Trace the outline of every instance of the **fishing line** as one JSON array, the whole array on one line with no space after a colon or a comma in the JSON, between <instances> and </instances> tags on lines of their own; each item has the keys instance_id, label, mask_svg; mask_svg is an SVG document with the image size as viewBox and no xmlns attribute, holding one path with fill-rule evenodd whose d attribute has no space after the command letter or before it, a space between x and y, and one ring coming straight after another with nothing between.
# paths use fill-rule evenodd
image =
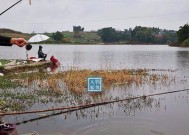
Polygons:
<instances>
[{"instance_id":1,"label":"fishing line","mask_svg":"<svg viewBox=\"0 0 189 135\"><path fill-rule=\"evenodd\" d=\"M189 91L189 89L183 89L181 90L170 91L159 93L154 94L139 96L126 98L124 99L119 99L108 101L101 102L88 104L81 105L75 106L68 106L62 107L52 108L41 110L26 111L20 112L10 112L0 113L0 116L15 115L27 114L36 113L46 112L53 111L64 110L68 110L65 112L69 112L78 110L85 109L93 107L100 106L113 103L119 102L132 100L141 98L146 99L147 97L151 97L160 95L164 95L168 94L181 92L188 91Z\"/></svg>"}]
</instances>

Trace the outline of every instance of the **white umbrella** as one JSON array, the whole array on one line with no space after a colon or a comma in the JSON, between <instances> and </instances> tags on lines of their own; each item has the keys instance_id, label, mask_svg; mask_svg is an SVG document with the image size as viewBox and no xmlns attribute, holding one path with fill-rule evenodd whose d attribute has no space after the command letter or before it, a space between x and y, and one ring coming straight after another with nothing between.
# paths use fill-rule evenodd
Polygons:
<instances>
[{"instance_id":1,"label":"white umbrella","mask_svg":"<svg viewBox=\"0 0 189 135\"><path fill-rule=\"evenodd\" d=\"M49 37L45 35L41 34L36 34L38 35L33 36L28 40L30 43L39 42L49 39Z\"/></svg>"}]
</instances>

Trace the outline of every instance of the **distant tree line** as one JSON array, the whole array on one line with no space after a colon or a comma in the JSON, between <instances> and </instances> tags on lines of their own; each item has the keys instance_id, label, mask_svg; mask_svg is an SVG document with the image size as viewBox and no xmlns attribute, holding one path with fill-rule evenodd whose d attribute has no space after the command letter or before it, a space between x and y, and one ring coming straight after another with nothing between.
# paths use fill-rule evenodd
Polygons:
<instances>
[{"instance_id":1,"label":"distant tree line","mask_svg":"<svg viewBox=\"0 0 189 135\"><path fill-rule=\"evenodd\" d=\"M165 30L163 30L158 28L150 27L145 27L137 26L133 29L125 29L124 31L116 30L116 29L111 27L103 28L99 30L98 29L98 33L101 37L104 43L133 43L158 44L165 44L169 42L175 42L177 38L176 31L170 30L163 29Z\"/></svg>"},{"instance_id":2,"label":"distant tree line","mask_svg":"<svg viewBox=\"0 0 189 135\"><path fill-rule=\"evenodd\" d=\"M179 30L178 31L162 29L157 28L153 27L147 27L137 26L133 29L129 28L122 31L120 30L116 30L116 29L112 27L108 27L100 29L97 32L95 31L91 33L84 32L84 27L78 26L73 26L73 34L72 34L68 32L60 32L58 31L54 33L46 33L47 35L51 37L51 39L47 42L51 43L55 43L53 42L60 43L89 43L87 44L94 43L101 43L102 40L104 43L108 43L129 44L165 44L169 43L170 45L183 46L189 46L189 25L185 24L184 26L180 26ZM0 31L11 31L4 29L0 29Z\"/></svg>"}]
</instances>

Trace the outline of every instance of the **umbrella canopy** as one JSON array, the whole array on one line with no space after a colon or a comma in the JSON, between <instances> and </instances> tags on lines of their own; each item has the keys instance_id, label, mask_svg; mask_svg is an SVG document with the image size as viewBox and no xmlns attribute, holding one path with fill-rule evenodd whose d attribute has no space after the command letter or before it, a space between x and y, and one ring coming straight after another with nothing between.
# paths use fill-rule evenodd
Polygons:
<instances>
[{"instance_id":1,"label":"umbrella canopy","mask_svg":"<svg viewBox=\"0 0 189 135\"><path fill-rule=\"evenodd\" d=\"M49 39L49 37L45 35L41 34L37 34L37 35L31 37L28 41L31 43L44 41L48 39Z\"/></svg>"}]
</instances>

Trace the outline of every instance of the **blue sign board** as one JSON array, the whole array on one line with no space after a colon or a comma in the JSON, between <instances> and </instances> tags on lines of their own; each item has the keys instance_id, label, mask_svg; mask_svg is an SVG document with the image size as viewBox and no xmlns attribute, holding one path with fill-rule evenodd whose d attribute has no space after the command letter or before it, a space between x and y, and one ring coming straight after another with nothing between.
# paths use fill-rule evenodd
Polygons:
<instances>
[{"instance_id":1,"label":"blue sign board","mask_svg":"<svg viewBox=\"0 0 189 135\"><path fill-rule=\"evenodd\" d=\"M102 78L100 77L89 77L87 81L88 86L87 90L89 91L87 92L101 92L102 90Z\"/></svg>"}]
</instances>

